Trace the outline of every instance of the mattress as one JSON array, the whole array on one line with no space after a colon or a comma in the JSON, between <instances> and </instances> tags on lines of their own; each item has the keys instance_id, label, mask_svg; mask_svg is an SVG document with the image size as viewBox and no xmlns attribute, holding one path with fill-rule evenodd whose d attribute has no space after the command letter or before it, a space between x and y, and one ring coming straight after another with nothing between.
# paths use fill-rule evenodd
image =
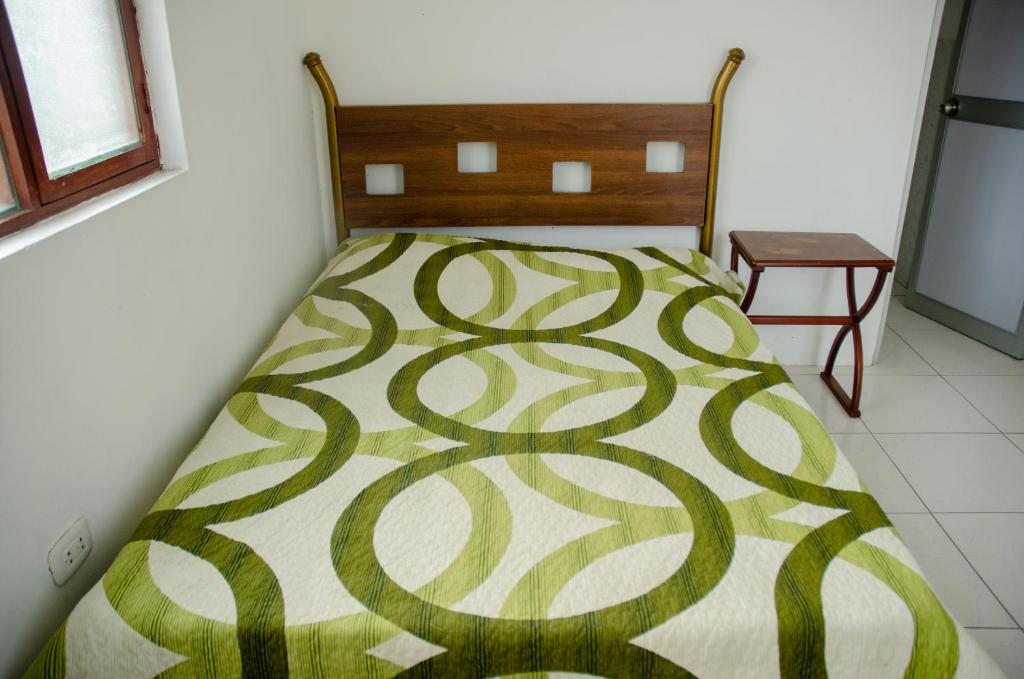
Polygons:
<instances>
[{"instance_id":1,"label":"mattress","mask_svg":"<svg viewBox=\"0 0 1024 679\"><path fill-rule=\"evenodd\" d=\"M943 608L884 513L737 306L742 286L703 255L681 247L601 251L432 235L388 234L347 240L290 316L98 584L85 596L36 658L29 675L113 677L401 677L590 676L613 677L903 677L1002 676Z\"/></svg>"}]
</instances>

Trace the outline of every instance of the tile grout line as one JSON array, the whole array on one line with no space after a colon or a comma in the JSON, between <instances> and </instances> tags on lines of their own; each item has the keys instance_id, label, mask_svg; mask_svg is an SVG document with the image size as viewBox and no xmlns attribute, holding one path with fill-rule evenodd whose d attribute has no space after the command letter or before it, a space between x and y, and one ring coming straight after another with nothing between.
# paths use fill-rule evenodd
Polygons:
<instances>
[{"instance_id":1,"label":"tile grout line","mask_svg":"<svg viewBox=\"0 0 1024 679\"><path fill-rule=\"evenodd\" d=\"M962 398L968 403L1000 434L1013 446L1024 453L1024 449L1019 446L1001 429L990 419L964 394L937 368L933 365L905 338L894 329L888 326L885 326L895 334L920 358L930 367ZM958 377L1014 377L1018 375L954 375Z\"/></svg>"},{"instance_id":2,"label":"tile grout line","mask_svg":"<svg viewBox=\"0 0 1024 679\"><path fill-rule=\"evenodd\" d=\"M875 443L894 467L917 498L928 514L932 516L932 511L924 499L906 476L903 471L892 458L887 449L881 443L874 432L865 423L865 427Z\"/></svg>"},{"instance_id":3,"label":"tile grout line","mask_svg":"<svg viewBox=\"0 0 1024 679\"><path fill-rule=\"evenodd\" d=\"M964 431L943 431L939 432L933 431L885 431L876 433L879 435L953 435L963 436L967 435L976 436L996 436L1005 435L1004 432L996 431L992 432ZM833 434L862 433L864 432L827 432ZM1017 432L1010 432L1015 434Z\"/></svg>"},{"instance_id":4,"label":"tile grout line","mask_svg":"<svg viewBox=\"0 0 1024 679\"><path fill-rule=\"evenodd\" d=\"M1017 624L1017 629L1024 631L1024 624L1017 619L996 593L967 556L961 549L954 538L949 533L944 524L932 515L941 530L953 544L957 550L978 576L981 581L992 594L995 599L1007 614L1012 621Z\"/></svg>"},{"instance_id":5,"label":"tile grout line","mask_svg":"<svg viewBox=\"0 0 1024 679\"><path fill-rule=\"evenodd\" d=\"M918 498L922 505L926 508L929 515L976 575L1010 619L1017 625L1017 629L1024 632L1024 625L1014 616L967 556L929 506L924 500L896 462L892 458L888 451L877 438L876 434L862 418L862 423L904 480ZM894 329L888 326L905 344L928 365L959 395L1005 438L1013 445L1012 441L1002 432L961 393L922 355Z\"/></svg>"},{"instance_id":6,"label":"tile grout line","mask_svg":"<svg viewBox=\"0 0 1024 679\"><path fill-rule=\"evenodd\" d=\"M994 599L1020 631L1024 632L1024 627L1013 615L949 533L924 499L919 493L886 449L877 438L876 434L864 423L872 438L883 452L917 498L926 510L927 515L931 517L940 530L947 538L989 592ZM907 512L903 514L924 514L921 512ZM971 512L950 512L954 513L973 513ZM1001 629L1015 629L1013 628L997 628ZM989 512L993 513L1006 513L1004 512Z\"/></svg>"},{"instance_id":7,"label":"tile grout line","mask_svg":"<svg viewBox=\"0 0 1024 679\"><path fill-rule=\"evenodd\" d=\"M1009 514L1013 515L1024 514L1024 511L941 511L936 513L945 515L948 514L954 515L971 514ZM886 514L924 514L929 512L923 511L887 511Z\"/></svg>"},{"instance_id":8,"label":"tile grout line","mask_svg":"<svg viewBox=\"0 0 1024 679\"><path fill-rule=\"evenodd\" d=\"M1015 444L1012 439L1009 438L1008 433L999 428L998 426L982 413L982 415L992 426L996 428L996 431L1014 447L1020 450L1020 447ZM943 376L942 377L956 393L978 410L977 406L974 406L973 402L953 384ZM982 377L988 377L987 375ZM1020 452L1024 453L1024 451Z\"/></svg>"},{"instance_id":9,"label":"tile grout line","mask_svg":"<svg viewBox=\"0 0 1024 679\"><path fill-rule=\"evenodd\" d=\"M956 388L949 380L946 375L943 374L932 364L908 341L893 328L887 326L891 330L923 361L936 372L936 375L940 378L994 429L996 432L970 432L973 433L998 433L1008 440L1009 440L1005 433L993 422L969 399ZM931 432L934 433L957 433L955 432ZM1010 441L1011 445L1014 442Z\"/></svg>"},{"instance_id":10,"label":"tile grout line","mask_svg":"<svg viewBox=\"0 0 1024 679\"><path fill-rule=\"evenodd\" d=\"M1006 434L1015 432L1005 432L980 411L978 407L946 377L1017 377L1024 376L1022 373L987 373L983 374L971 373L960 373L947 375L931 363L913 346L909 340L902 335L900 331L887 324L883 327L893 332L923 361L955 391L986 419L996 430L1007 438ZM950 328L944 327L930 330L907 330L901 332L954 332L976 342L978 341ZM905 310L907 308L901 304ZM917 313L908 309L912 313Z\"/></svg>"}]
</instances>

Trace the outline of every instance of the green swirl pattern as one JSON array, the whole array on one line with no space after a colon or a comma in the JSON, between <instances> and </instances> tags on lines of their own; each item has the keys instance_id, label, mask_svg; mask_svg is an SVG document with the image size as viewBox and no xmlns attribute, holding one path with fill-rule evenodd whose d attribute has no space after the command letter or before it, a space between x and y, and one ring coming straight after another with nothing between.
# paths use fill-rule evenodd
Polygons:
<instances>
[{"instance_id":1,"label":"green swirl pattern","mask_svg":"<svg viewBox=\"0 0 1024 679\"><path fill-rule=\"evenodd\" d=\"M257 363L103 578L40 653L29 675L212 677L509 677L868 676L946 677L992 671L935 597L885 517L736 305L742 286L694 250L645 248L610 252L441 236L390 234L347 241Z\"/></svg>"}]
</instances>

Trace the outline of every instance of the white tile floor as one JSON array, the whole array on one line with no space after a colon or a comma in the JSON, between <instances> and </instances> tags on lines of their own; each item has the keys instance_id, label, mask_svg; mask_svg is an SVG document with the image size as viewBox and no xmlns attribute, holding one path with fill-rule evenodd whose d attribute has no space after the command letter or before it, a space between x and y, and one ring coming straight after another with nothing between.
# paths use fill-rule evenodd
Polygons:
<instances>
[{"instance_id":1,"label":"white tile floor","mask_svg":"<svg viewBox=\"0 0 1024 679\"><path fill-rule=\"evenodd\" d=\"M846 417L818 376L818 366L787 366L792 378L890 517L948 609L992 655L1009 677L1024 678L1024 492L1024 361L1014 360L905 308L899 295L892 300L878 364L866 370L860 420Z\"/></svg>"}]
</instances>

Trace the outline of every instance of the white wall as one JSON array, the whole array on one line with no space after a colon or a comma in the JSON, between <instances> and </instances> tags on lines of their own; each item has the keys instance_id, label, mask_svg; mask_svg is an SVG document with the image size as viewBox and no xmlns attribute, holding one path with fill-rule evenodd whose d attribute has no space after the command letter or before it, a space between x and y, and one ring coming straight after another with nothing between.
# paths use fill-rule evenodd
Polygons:
<instances>
[{"instance_id":1,"label":"white wall","mask_svg":"<svg viewBox=\"0 0 1024 679\"><path fill-rule=\"evenodd\" d=\"M474 0L359 2L352 0L306 0L308 45L321 53L345 104L520 102L705 101L728 48L740 45L749 55L734 79L727 100L715 254L720 263L728 262L728 230L757 229L857 232L888 255L895 252L906 171L914 145L916 114L937 0L796 0L716 2L712 0L522 0L503 2ZM776 270L764 275L753 312L842 314L846 303L840 274ZM834 329L764 327L761 332L785 364L822 362ZM631 230L629 241L694 243L694 231ZM866 356L874 356L882 314L881 305L864 324ZM597 245L623 243L622 233L586 231L575 242ZM522 231L494 230L494 237L522 237ZM864 296L870 284L870 274L858 281Z\"/></svg>"},{"instance_id":2,"label":"white wall","mask_svg":"<svg viewBox=\"0 0 1024 679\"><path fill-rule=\"evenodd\" d=\"M312 88L301 62L304 46L301 23L288 3L272 0L173 0L166 4L190 170L135 198L0 261L0 509L3 557L0 561L0 676L19 674L82 594L96 581L291 307L322 267L325 258L312 135ZM46 552L52 543L79 514L91 523L96 549L81 571L63 588L55 588L47 571ZM155 0L138 0L144 23L163 4Z\"/></svg>"}]
</instances>

